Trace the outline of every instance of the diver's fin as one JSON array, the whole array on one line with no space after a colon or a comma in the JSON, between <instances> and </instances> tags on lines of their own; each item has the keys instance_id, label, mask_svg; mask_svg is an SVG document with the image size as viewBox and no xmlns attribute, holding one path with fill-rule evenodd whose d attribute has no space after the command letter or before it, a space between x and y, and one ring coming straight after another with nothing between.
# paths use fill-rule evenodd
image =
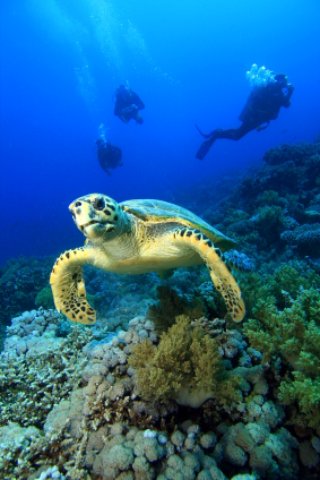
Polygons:
<instances>
[{"instance_id":1,"label":"diver's fin","mask_svg":"<svg viewBox=\"0 0 320 480\"><path fill-rule=\"evenodd\" d=\"M204 159L205 155L206 156L210 149L216 138L216 137L212 135L212 136L203 142L200 147L196 154L196 158L200 160Z\"/></svg>"}]
</instances>

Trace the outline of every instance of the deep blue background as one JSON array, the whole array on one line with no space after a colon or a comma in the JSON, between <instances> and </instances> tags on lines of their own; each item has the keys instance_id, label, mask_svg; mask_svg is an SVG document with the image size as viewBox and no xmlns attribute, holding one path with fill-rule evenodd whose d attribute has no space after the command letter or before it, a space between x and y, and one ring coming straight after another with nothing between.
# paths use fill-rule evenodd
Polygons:
<instances>
[{"instance_id":1,"label":"deep blue background","mask_svg":"<svg viewBox=\"0 0 320 480\"><path fill-rule=\"evenodd\" d=\"M95 191L103 192L118 199L151 197L174 200L176 190L236 170L244 170L259 162L266 149L279 144L315 140L320 134L320 44L319 40L320 6L319 0L154 0L2 0L0 8L1 98L0 152L1 156L0 263L6 258L23 254L50 254L82 243L81 235L76 230L66 207L75 197ZM253 62L287 74L295 89L290 109L281 111L279 118L263 132L250 134L239 142L219 141L202 163L193 157L201 140L194 126L196 122L205 130L238 125L238 116L250 90L244 74ZM123 124L113 115L113 92L117 86L126 81L140 94L146 105L143 125ZM101 121L106 125L109 138L123 149L124 165L109 177L100 168L96 159L95 142Z\"/></svg>"}]
</instances>

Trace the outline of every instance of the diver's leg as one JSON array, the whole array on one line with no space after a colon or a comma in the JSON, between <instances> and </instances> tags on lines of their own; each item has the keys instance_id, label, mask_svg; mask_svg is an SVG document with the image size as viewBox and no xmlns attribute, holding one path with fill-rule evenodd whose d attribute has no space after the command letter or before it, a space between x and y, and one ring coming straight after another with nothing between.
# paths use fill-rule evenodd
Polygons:
<instances>
[{"instance_id":1,"label":"diver's leg","mask_svg":"<svg viewBox=\"0 0 320 480\"><path fill-rule=\"evenodd\" d=\"M243 124L239 128L233 129L217 129L213 131L210 135L208 139L203 142L200 147L196 154L196 158L202 160L206 156L216 139L228 139L236 141L240 139L250 131L256 127L254 127Z\"/></svg>"},{"instance_id":2,"label":"diver's leg","mask_svg":"<svg viewBox=\"0 0 320 480\"><path fill-rule=\"evenodd\" d=\"M252 130L252 128L243 124L238 128L234 129L220 130L219 138L229 139L237 141L247 134L248 132Z\"/></svg>"}]
</instances>

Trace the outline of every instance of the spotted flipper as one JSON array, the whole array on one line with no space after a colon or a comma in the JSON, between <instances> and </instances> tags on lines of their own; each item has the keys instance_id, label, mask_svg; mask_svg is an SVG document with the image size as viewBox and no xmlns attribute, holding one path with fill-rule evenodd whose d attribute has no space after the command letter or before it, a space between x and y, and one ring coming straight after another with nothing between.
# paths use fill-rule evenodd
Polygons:
<instances>
[{"instance_id":1,"label":"spotted flipper","mask_svg":"<svg viewBox=\"0 0 320 480\"><path fill-rule=\"evenodd\" d=\"M219 249L215 247L209 238L202 234L199 230L188 228L180 228L173 233L174 240L191 247L199 254L208 267L212 281L216 289L220 292L224 299L229 313L233 321L238 322L243 320L245 313L245 306L241 297L241 293L239 287L234 278L221 258L221 253Z\"/></svg>"},{"instance_id":2,"label":"spotted flipper","mask_svg":"<svg viewBox=\"0 0 320 480\"><path fill-rule=\"evenodd\" d=\"M55 305L57 310L65 315L72 321L88 325L94 324L96 320L96 313L86 300L86 292L82 272L82 266L87 263L90 263L90 255L87 248L77 248L79 249L69 250L60 255L56 261L51 272L50 281Z\"/></svg>"}]
</instances>

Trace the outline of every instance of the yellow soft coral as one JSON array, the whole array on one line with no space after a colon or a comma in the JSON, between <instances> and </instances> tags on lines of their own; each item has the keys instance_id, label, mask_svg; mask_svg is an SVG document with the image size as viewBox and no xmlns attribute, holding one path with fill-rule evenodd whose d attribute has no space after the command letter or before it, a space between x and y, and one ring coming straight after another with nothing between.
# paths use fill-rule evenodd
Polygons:
<instances>
[{"instance_id":1,"label":"yellow soft coral","mask_svg":"<svg viewBox=\"0 0 320 480\"><path fill-rule=\"evenodd\" d=\"M129 361L130 365L136 369L136 376L138 389L142 397L151 400L173 399L182 404L197 408L208 398L213 398L220 403L236 398L237 394L236 387L236 379L230 376L224 367L218 351L217 342L207 334L201 326L192 327L189 318L184 315L176 317L176 322L167 332L163 333L158 346L154 346L151 342L145 341L136 346Z\"/></svg>"}]
</instances>

